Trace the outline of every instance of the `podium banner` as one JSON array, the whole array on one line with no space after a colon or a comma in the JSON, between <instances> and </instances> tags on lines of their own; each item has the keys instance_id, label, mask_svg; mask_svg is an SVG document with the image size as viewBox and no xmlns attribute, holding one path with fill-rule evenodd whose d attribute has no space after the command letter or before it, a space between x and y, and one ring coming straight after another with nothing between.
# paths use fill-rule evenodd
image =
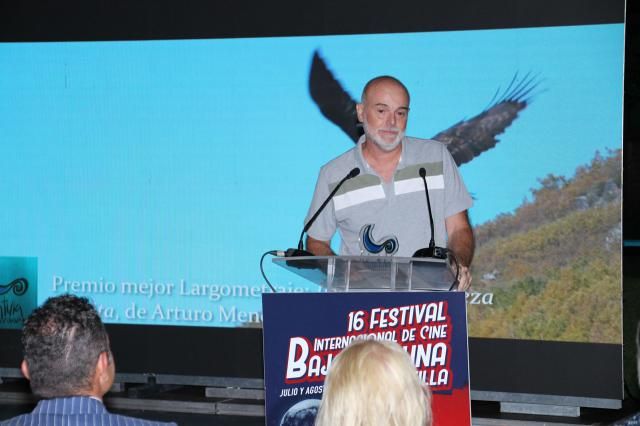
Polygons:
<instances>
[{"instance_id":1,"label":"podium banner","mask_svg":"<svg viewBox=\"0 0 640 426\"><path fill-rule=\"evenodd\" d=\"M322 397L324 379L332 361L343 348L356 339L392 340L398 342L409 354L422 380L430 386L433 395L432 407L435 426L471 425L465 293L455 292L385 292L359 293L336 293L264 294L262 299L264 319L265 411L267 425L312 425Z\"/></svg>"}]
</instances>

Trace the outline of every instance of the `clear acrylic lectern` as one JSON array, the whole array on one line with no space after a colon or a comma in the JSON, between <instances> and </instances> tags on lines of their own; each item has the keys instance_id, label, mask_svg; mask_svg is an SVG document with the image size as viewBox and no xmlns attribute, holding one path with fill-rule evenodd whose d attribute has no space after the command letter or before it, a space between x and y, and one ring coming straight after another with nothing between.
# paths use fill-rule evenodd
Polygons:
<instances>
[{"instance_id":1,"label":"clear acrylic lectern","mask_svg":"<svg viewBox=\"0 0 640 426\"><path fill-rule=\"evenodd\" d=\"M291 257L273 258L274 263L332 292L371 291L446 291L455 288L456 276L447 260L428 258L414 258L382 256L306 256L304 257Z\"/></svg>"}]
</instances>

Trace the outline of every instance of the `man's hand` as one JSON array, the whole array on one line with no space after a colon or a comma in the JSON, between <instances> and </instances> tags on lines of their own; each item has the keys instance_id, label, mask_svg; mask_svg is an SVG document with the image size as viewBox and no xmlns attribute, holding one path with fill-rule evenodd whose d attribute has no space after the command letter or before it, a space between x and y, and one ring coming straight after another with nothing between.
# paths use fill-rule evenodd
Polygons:
<instances>
[{"instance_id":1,"label":"man's hand","mask_svg":"<svg viewBox=\"0 0 640 426\"><path fill-rule=\"evenodd\" d=\"M457 291L466 291L470 288L472 280L472 276L471 275L468 267L460 265L458 275L458 282Z\"/></svg>"},{"instance_id":2,"label":"man's hand","mask_svg":"<svg viewBox=\"0 0 640 426\"><path fill-rule=\"evenodd\" d=\"M475 245L473 233L467 215L467 210L446 218L445 223L448 236L448 247L454 254L457 260L459 269L458 278L459 282L458 287L458 291L465 291L469 289L471 284L472 279L469 269L473 257Z\"/></svg>"}]
</instances>

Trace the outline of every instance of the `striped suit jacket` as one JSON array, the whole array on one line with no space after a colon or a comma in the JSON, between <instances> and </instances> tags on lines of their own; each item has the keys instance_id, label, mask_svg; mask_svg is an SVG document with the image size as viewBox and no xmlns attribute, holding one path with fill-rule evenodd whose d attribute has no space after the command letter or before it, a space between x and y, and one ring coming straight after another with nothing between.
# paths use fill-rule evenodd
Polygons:
<instances>
[{"instance_id":1,"label":"striped suit jacket","mask_svg":"<svg viewBox=\"0 0 640 426\"><path fill-rule=\"evenodd\" d=\"M87 396L75 396L73 397L57 398L40 401L32 412L7 420L0 422L0 426L164 426L175 425L175 423L167 423L140 419L109 413L101 401Z\"/></svg>"}]
</instances>

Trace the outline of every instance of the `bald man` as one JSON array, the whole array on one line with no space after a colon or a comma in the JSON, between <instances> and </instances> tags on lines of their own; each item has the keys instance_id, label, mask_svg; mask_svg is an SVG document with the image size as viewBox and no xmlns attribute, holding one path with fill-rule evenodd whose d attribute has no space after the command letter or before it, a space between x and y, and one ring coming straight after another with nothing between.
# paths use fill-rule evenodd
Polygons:
<instances>
[{"instance_id":1,"label":"bald man","mask_svg":"<svg viewBox=\"0 0 640 426\"><path fill-rule=\"evenodd\" d=\"M392 76L380 76L366 83L357 111L358 120L363 124L364 133L355 147L323 166L320 172L312 202L305 223L310 219L337 183L355 167L360 169L360 175L345 182L308 231L307 236L307 250L316 255L334 255L330 243L336 231L340 233L341 241L340 255L389 255L410 257L419 249L427 246L431 236L424 185L418 170L425 169L434 221L436 246L449 248L455 255L461 266L458 290L468 290L471 283L469 268L474 254L474 239L467 212L472 205L472 200L445 145L436 141L404 136L409 114L410 95L405 86Z\"/></svg>"}]
</instances>

